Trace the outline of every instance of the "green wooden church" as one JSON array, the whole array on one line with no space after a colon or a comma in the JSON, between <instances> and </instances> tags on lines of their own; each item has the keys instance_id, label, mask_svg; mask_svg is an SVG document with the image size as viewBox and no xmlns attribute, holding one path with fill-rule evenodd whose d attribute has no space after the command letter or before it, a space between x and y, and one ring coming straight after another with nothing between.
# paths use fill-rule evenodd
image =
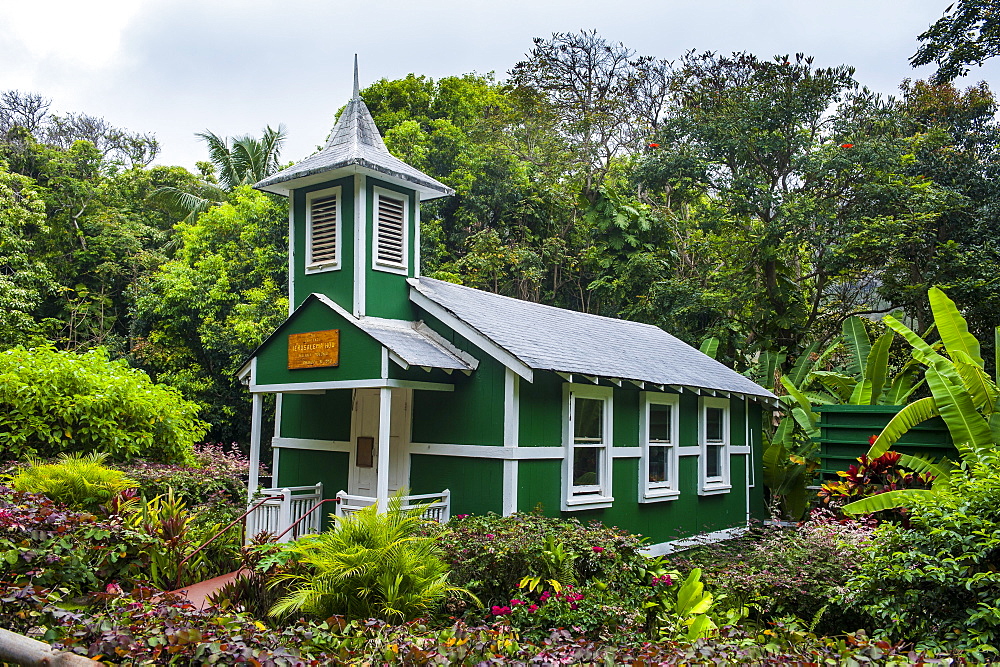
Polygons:
<instances>
[{"instance_id":1,"label":"green wooden church","mask_svg":"<svg viewBox=\"0 0 1000 667\"><path fill-rule=\"evenodd\" d=\"M378 503L402 489L411 502L434 502L430 514L443 519L455 514L533 512L599 520L649 537L650 554L666 553L694 535L723 539L764 513L760 465L762 410L775 406L775 397L763 388L656 327L540 305L420 276L420 202L452 195L452 189L390 155L359 93L355 68L354 92L323 150L256 184L257 189L289 197L289 318L258 347L239 374L253 396L252 461L260 460L262 395L277 394L273 452L273 488L260 490L270 499L252 516L252 528L281 532L321 499L334 498L339 515ZM325 510L311 514L289 535L318 529Z\"/></svg>"}]
</instances>

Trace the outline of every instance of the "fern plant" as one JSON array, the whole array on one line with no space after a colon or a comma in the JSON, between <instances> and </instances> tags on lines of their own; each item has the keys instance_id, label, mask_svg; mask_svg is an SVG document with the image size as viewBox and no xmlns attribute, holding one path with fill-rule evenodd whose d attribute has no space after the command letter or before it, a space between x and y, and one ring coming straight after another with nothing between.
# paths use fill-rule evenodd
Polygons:
<instances>
[{"instance_id":1,"label":"fern plant","mask_svg":"<svg viewBox=\"0 0 1000 667\"><path fill-rule=\"evenodd\" d=\"M9 477L11 486L17 491L40 494L75 509L93 512L116 497L119 493L137 486L136 482L126 477L124 473L104 466L107 454L99 452L93 452L85 455L78 453L60 455L56 463L45 463L35 460L30 461L28 466Z\"/></svg>"},{"instance_id":2,"label":"fern plant","mask_svg":"<svg viewBox=\"0 0 1000 667\"><path fill-rule=\"evenodd\" d=\"M393 622L405 621L434 611L449 594L472 596L465 590L448 583L448 566L443 559L435 538L421 534L424 508L402 509L402 496L398 494L390 500L386 513L380 513L375 504L346 517L335 517L335 527L321 534L302 538L286 547L295 559L307 569L306 574L288 573L275 578L276 585L283 583L292 586L292 592L271 608L270 615L279 616L294 612L303 612L318 618L340 615L353 619L378 618Z\"/></svg>"},{"instance_id":3,"label":"fern plant","mask_svg":"<svg viewBox=\"0 0 1000 667\"><path fill-rule=\"evenodd\" d=\"M553 536L549 535L546 539L541 561L545 571L540 573L524 576L519 584L519 588L523 588L533 592L544 585L551 587L556 593L561 592L564 586L575 586L577 582L575 567L576 554L567 550L562 542L557 542Z\"/></svg>"}]
</instances>

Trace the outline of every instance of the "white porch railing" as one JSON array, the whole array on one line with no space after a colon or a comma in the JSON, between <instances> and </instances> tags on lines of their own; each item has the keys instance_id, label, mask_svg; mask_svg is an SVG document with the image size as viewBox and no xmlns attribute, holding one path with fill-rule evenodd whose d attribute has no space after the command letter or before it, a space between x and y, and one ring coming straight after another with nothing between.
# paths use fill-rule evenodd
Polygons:
<instances>
[{"instance_id":1,"label":"white porch railing","mask_svg":"<svg viewBox=\"0 0 1000 667\"><path fill-rule=\"evenodd\" d=\"M425 518L443 523L448 521L450 517L450 490L446 489L439 493L412 495L403 496L403 504L401 509L407 510L422 506L426 508L423 514ZM342 490L336 494L337 501L335 514L339 517L347 516L376 503L377 499L373 497L351 495Z\"/></svg>"},{"instance_id":2,"label":"white porch railing","mask_svg":"<svg viewBox=\"0 0 1000 667\"><path fill-rule=\"evenodd\" d=\"M280 536L279 541L284 542L296 539L302 535L317 533L321 530L322 512L313 512L290 531L289 527L314 507L323 497L322 482L312 486L305 486L261 489L260 494L271 497L247 516L247 525L246 534L248 540L260 532L267 532Z\"/></svg>"}]
</instances>

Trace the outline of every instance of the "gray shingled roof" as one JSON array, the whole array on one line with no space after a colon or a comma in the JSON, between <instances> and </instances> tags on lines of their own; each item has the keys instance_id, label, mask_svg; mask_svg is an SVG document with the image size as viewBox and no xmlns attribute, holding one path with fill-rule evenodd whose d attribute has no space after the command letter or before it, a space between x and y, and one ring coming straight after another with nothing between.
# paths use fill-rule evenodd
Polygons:
<instances>
[{"instance_id":1,"label":"gray shingled roof","mask_svg":"<svg viewBox=\"0 0 1000 667\"><path fill-rule=\"evenodd\" d=\"M283 183L322 173L353 166L367 169L413 184L420 191L423 199L454 195L454 190L393 156L386 147L366 105L359 95L355 72L355 92L333 129L329 140L323 150L257 183L254 188L282 194L286 194L288 189Z\"/></svg>"},{"instance_id":2,"label":"gray shingled roof","mask_svg":"<svg viewBox=\"0 0 1000 667\"><path fill-rule=\"evenodd\" d=\"M675 385L739 393L773 399L774 395L759 385L655 326L578 312L520 300L429 278L409 279L412 289L446 310L495 344L533 369L646 382L661 385Z\"/></svg>"}]
</instances>

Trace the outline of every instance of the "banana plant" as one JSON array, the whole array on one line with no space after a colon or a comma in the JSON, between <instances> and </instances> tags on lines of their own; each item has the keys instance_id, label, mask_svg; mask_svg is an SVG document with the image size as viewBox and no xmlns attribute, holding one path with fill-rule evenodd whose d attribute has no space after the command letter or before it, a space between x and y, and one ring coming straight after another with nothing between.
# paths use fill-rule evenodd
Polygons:
<instances>
[{"instance_id":1,"label":"banana plant","mask_svg":"<svg viewBox=\"0 0 1000 667\"><path fill-rule=\"evenodd\" d=\"M771 442L763 453L764 480L773 495L780 498L784 512L796 519L804 513L808 501L806 488L815 465L812 461L817 449L816 440L820 437L819 414L812 407L819 405L898 405L904 403L923 381L916 382L921 365L912 359L893 377L889 378L889 354L895 335L891 328L872 342L862 318L853 316L846 319L842 326L842 336L819 353L817 343L810 346L799 357L789 373L780 377L778 382L784 391L780 399L785 407L785 417L779 422ZM845 351L847 361L845 371L825 370L831 358Z\"/></svg>"},{"instance_id":2,"label":"banana plant","mask_svg":"<svg viewBox=\"0 0 1000 667\"><path fill-rule=\"evenodd\" d=\"M1000 375L1000 360L992 379L986 371L979 341L969 332L967 323L953 301L937 287L929 290L929 299L940 343L931 345L891 315L883 318L887 325L911 344L913 359L923 367L931 395L906 405L885 427L872 444L868 454L869 458L881 456L912 428L936 416L943 419L962 458L971 463L975 462L980 453L994 449L1000 442L1000 392L994 378ZM844 505L843 512L851 514L863 514L906 506L916 498L947 492L949 477L955 465L947 460L937 463L913 456L904 456L899 463L914 471L936 475L935 483L930 490L901 490L891 491ZM994 333L1000 346L1000 327Z\"/></svg>"}]
</instances>

